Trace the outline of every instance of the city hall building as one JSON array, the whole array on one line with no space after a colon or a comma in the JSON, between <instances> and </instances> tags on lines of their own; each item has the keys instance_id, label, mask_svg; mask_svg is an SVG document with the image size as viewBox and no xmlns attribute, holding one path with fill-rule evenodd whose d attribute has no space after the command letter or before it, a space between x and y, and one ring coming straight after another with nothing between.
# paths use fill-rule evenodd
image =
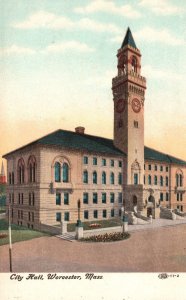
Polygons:
<instances>
[{"instance_id":1,"label":"city hall building","mask_svg":"<svg viewBox=\"0 0 186 300\"><path fill-rule=\"evenodd\" d=\"M125 207L126 212L135 210L145 216L159 217L159 206L166 207L186 212L186 161L179 159L144 146L144 112L146 80L141 74L141 54L135 43L129 27L121 46L117 53L117 76L112 79L114 126L114 135L112 139L87 134L84 127L77 127L74 132L65 130L58 130L34 141L29 144L4 155L7 161L7 174L8 178L7 191L7 197L10 207L12 222L32 228L39 228L40 223L55 225L64 220L73 223L78 219L77 203L80 198L81 204L80 216L82 221L95 221L117 217L121 216L121 207Z\"/></svg>"}]
</instances>

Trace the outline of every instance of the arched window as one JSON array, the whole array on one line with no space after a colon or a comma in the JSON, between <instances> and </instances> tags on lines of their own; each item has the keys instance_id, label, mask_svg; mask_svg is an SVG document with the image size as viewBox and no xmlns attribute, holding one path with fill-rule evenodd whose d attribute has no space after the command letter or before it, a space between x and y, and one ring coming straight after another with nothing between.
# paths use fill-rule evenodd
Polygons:
<instances>
[{"instance_id":1,"label":"arched window","mask_svg":"<svg viewBox=\"0 0 186 300\"><path fill-rule=\"evenodd\" d=\"M133 56L132 59L132 64L131 62L132 66L132 71L136 73L137 73L137 60L135 56Z\"/></svg>"},{"instance_id":2,"label":"arched window","mask_svg":"<svg viewBox=\"0 0 186 300\"><path fill-rule=\"evenodd\" d=\"M154 185L157 185L157 176L155 174L154 179Z\"/></svg>"},{"instance_id":3,"label":"arched window","mask_svg":"<svg viewBox=\"0 0 186 300\"><path fill-rule=\"evenodd\" d=\"M67 163L64 163L62 168L63 176L63 182L68 182L69 180L69 167Z\"/></svg>"},{"instance_id":4,"label":"arched window","mask_svg":"<svg viewBox=\"0 0 186 300\"><path fill-rule=\"evenodd\" d=\"M24 161L23 159L19 159L18 164L18 182L20 183L24 183L25 179L25 173L24 175L25 170L25 166Z\"/></svg>"},{"instance_id":5,"label":"arched window","mask_svg":"<svg viewBox=\"0 0 186 300\"><path fill-rule=\"evenodd\" d=\"M148 184L151 185L151 175L148 175Z\"/></svg>"},{"instance_id":6,"label":"arched window","mask_svg":"<svg viewBox=\"0 0 186 300\"><path fill-rule=\"evenodd\" d=\"M103 171L102 174L102 184L106 184L106 172Z\"/></svg>"},{"instance_id":7,"label":"arched window","mask_svg":"<svg viewBox=\"0 0 186 300\"><path fill-rule=\"evenodd\" d=\"M179 182L180 186L183 186L183 177L181 173L179 176Z\"/></svg>"},{"instance_id":8,"label":"arched window","mask_svg":"<svg viewBox=\"0 0 186 300\"><path fill-rule=\"evenodd\" d=\"M121 185L122 183L122 175L121 171L118 175L118 184Z\"/></svg>"},{"instance_id":9,"label":"arched window","mask_svg":"<svg viewBox=\"0 0 186 300\"><path fill-rule=\"evenodd\" d=\"M93 173L93 184L97 184L97 172L95 170Z\"/></svg>"},{"instance_id":10,"label":"arched window","mask_svg":"<svg viewBox=\"0 0 186 300\"><path fill-rule=\"evenodd\" d=\"M14 184L14 172L12 172L12 184Z\"/></svg>"},{"instance_id":11,"label":"arched window","mask_svg":"<svg viewBox=\"0 0 186 300\"><path fill-rule=\"evenodd\" d=\"M55 165L55 182L60 182L61 180L60 172L61 173L60 171L61 167L59 162L56 162Z\"/></svg>"},{"instance_id":12,"label":"arched window","mask_svg":"<svg viewBox=\"0 0 186 300\"><path fill-rule=\"evenodd\" d=\"M29 182L36 182L36 160L34 156L33 155L29 157L28 164L28 174Z\"/></svg>"},{"instance_id":13,"label":"arched window","mask_svg":"<svg viewBox=\"0 0 186 300\"><path fill-rule=\"evenodd\" d=\"M83 183L88 183L88 171L85 170L83 173Z\"/></svg>"},{"instance_id":14,"label":"arched window","mask_svg":"<svg viewBox=\"0 0 186 300\"><path fill-rule=\"evenodd\" d=\"M111 172L110 177L110 184L114 184L114 174L115 173Z\"/></svg>"}]
</instances>

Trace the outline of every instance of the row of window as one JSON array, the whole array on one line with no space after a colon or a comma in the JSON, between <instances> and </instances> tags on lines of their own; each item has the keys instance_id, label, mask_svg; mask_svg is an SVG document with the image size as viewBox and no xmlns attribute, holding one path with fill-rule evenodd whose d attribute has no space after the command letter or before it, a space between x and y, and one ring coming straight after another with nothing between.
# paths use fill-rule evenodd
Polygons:
<instances>
[{"instance_id":1,"label":"row of window","mask_svg":"<svg viewBox=\"0 0 186 300\"><path fill-rule=\"evenodd\" d=\"M160 171L164 171L164 169L167 173L169 171L169 167L167 166L159 165L161 166L154 165L154 171L158 171L158 166ZM147 169L151 171L153 169L153 165L150 164L146 165L144 163L144 170L145 170L147 166Z\"/></svg>"},{"instance_id":2,"label":"row of window","mask_svg":"<svg viewBox=\"0 0 186 300\"><path fill-rule=\"evenodd\" d=\"M25 164L25 163L23 158L22 158L18 160L17 171L17 180L19 184L25 183L25 170L27 170L28 177L28 181L31 182L36 182L36 159L33 155L31 156L30 156L28 160L28 165L26 169ZM13 184L15 183L14 172L9 172L9 184Z\"/></svg>"},{"instance_id":3,"label":"row of window","mask_svg":"<svg viewBox=\"0 0 186 300\"><path fill-rule=\"evenodd\" d=\"M62 165L60 162L56 162L54 167L55 169L55 182L65 182L63 183L69 182L69 166L65 161Z\"/></svg>"},{"instance_id":4,"label":"row of window","mask_svg":"<svg viewBox=\"0 0 186 300\"><path fill-rule=\"evenodd\" d=\"M165 201L163 200L168 201L169 201L169 193L162 193L161 191L160 196L160 201Z\"/></svg>"},{"instance_id":5,"label":"row of window","mask_svg":"<svg viewBox=\"0 0 186 300\"><path fill-rule=\"evenodd\" d=\"M88 184L89 182L89 174L87 170L83 171L83 183L84 183ZM106 184L108 183L107 179L107 175L105 171L103 171L101 175L101 182L102 184ZM98 182L98 176L96 171L95 170L92 174L92 180L91 180L93 184L97 184ZM110 174L109 183L110 184L115 184L115 175L112 171ZM122 173L120 173L122 172L118 173L118 184L121 185L122 183Z\"/></svg>"},{"instance_id":6,"label":"row of window","mask_svg":"<svg viewBox=\"0 0 186 300\"><path fill-rule=\"evenodd\" d=\"M149 185L153 185L151 184L158 185L158 176L156 175L155 174L152 181L152 176L150 175L148 175L147 180L148 180L147 183ZM159 185L161 186L165 186L163 185L168 186L169 184L169 178L167 175L165 178L162 176L160 176L159 181ZM146 184L146 177L144 174L144 184ZM165 183L164 181L165 179Z\"/></svg>"},{"instance_id":7,"label":"row of window","mask_svg":"<svg viewBox=\"0 0 186 300\"><path fill-rule=\"evenodd\" d=\"M177 201L182 201L183 199L183 194L181 193L177 193L177 197L176 195Z\"/></svg>"},{"instance_id":8,"label":"row of window","mask_svg":"<svg viewBox=\"0 0 186 300\"><path fill-rule=\"evenodd\" d=\"M108 210L104 209L102 211L94 210L93 211L93 217L94 219L98 219L98 217L106 218L109 217L115 217L116 215L116 210L114 209L109 210L109 213ZM62 214L61 212L57 212L56 215L56 220L57 222L61 222L62 220ZM89 218L89 212L88 210L84 210L83 212L83 216L84 220L88 220ZM70 212L64 212L64 221L70 221ZM119 216L121 216L121 208L119 211ZM100 214L101 212L101 216Z\"/></svg>"},{"instance_id":9,"label":"row of window","mask_svg":"<svg viewBox=\"0 0 186 300\"><path fill-rule=\"evenodd\" d=\"M29 193L29 206L34 206L35 204L35 193ZM18 203L19 205L23 205L24 203L24 194L22 193L18 193ZM10 194L9 195L9 203L14 204L14 193Z\"/></svg>"},{"instance_id":10,"label":"row of window","mask_svg":"<svg viewBox=\"0 0 186 300\"><path fill-rule=\"evenodd\" d=\"M28 221L30 221L34 222L34 212L28 212ZM23 210L18 210L17 214L18 212L18 219L24 220L23 219ZM12 210L12 219L13 217L13 208Z\"/></svg>"},{"instance_id":11,"label":"row of window","mask_svg":"<svg viewBox=\"0 0 186 300\"><path fill-rule=\"evenodd\" d=\"M102 158L101 161L101 166L107 166L108 163L108 159ZM86 156L83 157L83 162L85 165L89 164L89 161L90 157ZM97 157L93 157L92 160L92 165L96 166L97 164L98 166L98 159ZM109 160L109 165L110 167L114 167L116 162L117 161L115 161L112 159ZM121 169L122 165L122 161L120 159L118 162L117 160L118 167L120 167Z\"/></svg>"},{"instance_id":12,"label":"row of window","mask_svg":"<svg viewBox=\"0 0 186 300\"><path fill-rule=\"evenodd\" d=\"M62 203L65 205L69 205L69 193L56 193L56 205L61 205ZM111 192L108 197L108 194L104 192L104 193L101 194L101 202L105 204L106 202L107 204L107 199L109 196L110 203L115 203L116 199L115 193ZM89 204L90 200L90 194L88 193L83 193L83 204ZM98 193L94 192L96 193L91 194L92 203L95 204L97 204L99 199L98 198ZM122 203L122 194L120 191L118 194L118 199L117 197L118 203Z\"/></svg>"}]
</instances>

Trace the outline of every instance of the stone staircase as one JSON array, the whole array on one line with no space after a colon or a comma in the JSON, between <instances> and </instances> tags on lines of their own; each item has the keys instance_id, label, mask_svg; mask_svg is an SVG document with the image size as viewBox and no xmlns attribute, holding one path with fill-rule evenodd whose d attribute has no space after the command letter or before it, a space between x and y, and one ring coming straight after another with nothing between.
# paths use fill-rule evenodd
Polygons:
<instances>
[{"instance_id":1,"label":"stone staircase","mask_svg":"<svg viewBox=\"0 0 186 300\"><path fill-rule=\"evenodd\" d=\"M67 233L59 235L56 235L56 237L57 237L64 240L71 242L72 242L76 241L75 237L75 233L71 232L73 233Z\"/></svg>"}]
</instances>

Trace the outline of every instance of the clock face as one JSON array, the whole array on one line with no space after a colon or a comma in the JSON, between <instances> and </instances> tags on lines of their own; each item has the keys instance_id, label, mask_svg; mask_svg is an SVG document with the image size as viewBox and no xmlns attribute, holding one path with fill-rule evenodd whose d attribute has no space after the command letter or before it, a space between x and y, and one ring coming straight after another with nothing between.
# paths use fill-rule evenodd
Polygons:
<instances>
[{"instance_id":1,"label":"clock face","mask_svg":"<svg viewBox=\"0 0 186 300\"><path fill-rule=\"evenodd\" d=\"M123 99L119 99L116 103L116 111L119 113L123 112L125 108L126 104L126 103Z\"/></svg>"},{"instance_id":2,"label":"clock face","mask_svg":"<svg viewBox=\"0 0 186 300\"><path fill-rule=\"evenodd\" d=\"M141 104L139 100L140 99L134 98L132 101L132 108L135 113L139 113L141 109Z\"/></svg>"}]
</instances>

